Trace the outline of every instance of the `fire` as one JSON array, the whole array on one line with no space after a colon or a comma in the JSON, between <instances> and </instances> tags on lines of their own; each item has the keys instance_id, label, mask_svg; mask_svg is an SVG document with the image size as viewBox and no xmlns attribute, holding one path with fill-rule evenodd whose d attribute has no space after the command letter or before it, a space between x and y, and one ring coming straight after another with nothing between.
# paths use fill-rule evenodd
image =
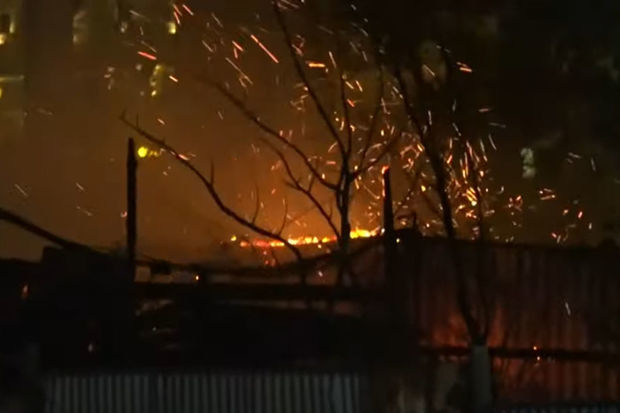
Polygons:
<instances>
[{"instance_id":1,"label":"fire","mask_svg":"<svg viewBox=\"0 0 620 413\"><path fill-rule=\"evenodd\" d=\"M299 237L293 237L286 239L290 244L295 246L316 245L335 243L338 239L334 236L325 237L311 236L301 236ZM238 245L244 248L252 247L261 249L272 248L280 248L286 246L283 242L275 240L254 239L252 240L241 240ZM380 229L375 229L371 230L356 228L350 232L350 239L371 238L380 234ZM234 235L229 239L233 242L238 240L238 236Z\"/></svg>"},{"instance_id":2,"label":"fire","mask_svg":"<svg viewBox=\"0 0 620 413\"><path fill-rule=\"evenodd\" d=\"M387 72L382 80L386 85L380 100L381 115L376 126L376 136L369 139L367 148L358 145L370 123L363 103L373 106L376 98L365 91L375 90L374 81L354 73L338 76L338 55L329 50L314 52L301 34L293 34L290 46L310 79L340 77L344 88L342 98L351 114L350 126L339 109L327 115L340 131L351 132L353 157L374 159L395 136L401 135L390 156L400 157L392 164L393 194L398 225L417 225L424 236L442 233L443 223L437 185L433 183L435 174L420 137L414 133L400 131L403 99L397 80ZM481 218L494 221L484 224L492 233L494 222L502 218L496 211L502 212L514 228L520 228L520 215L530 210L522 195L516 196L503 188L497 190L488 164L487 149L498 150L489 128L488 136L466 137L457 122L452 122L452 129L442 133L438 154L446 175L445 189L453 209L454 221L460 236L474 237L478 234L469 228L476 228ZM291 85L281 81L282 68L271 65L283 63L273 39L258 27L239 26L239 30L224 30L225 24L212 11L208 17L190 9L184 2L177 2L167 24L168 33L175 34L191 23L206 17L206 22L199 22L205 35L194 39L202 54L207 51L207 61L222 65L226 73L214 81L227 85L235 78L247 95L262 86L252 78L257 73L269 73L273 67L274 83L291 88L290 102L295 112L305 113L309 94L308 86L298 82ZM360 203L367 203L352 218L358 225L372 228L380 221L382 204L382 176L389 167L380 160L366 172L355 178L353 192L361 192ZM174 71L174 62L161 63L158 50L143 41L135 41L134 57L140 66L151 61L154 66L150 82L152 96L160 96L163 92L162 79L173 82L180 88L187 87ZM245 248L282 248L287 243L296 246L314 246L318 248L337 243L337 237L313 234L285 237L287 241L232 235L226 242ZM577 222L591 230L593 225L585 219L585 212L571 205L561 205L568 230L555 228L552 236L557 242L564 241ZM308 153L317 164L317 178L328 180L331 172L339 168L335 141L324 153ZM361 41L349 43L360 64L374 65L365 55L374 48L372 44ZM536 200L559 205L562 198L551 189L543 188ZM350 232L351 239L368 238L379 235L381 231L358 228ZM165 152L142 146L136 151L139 158L156 158ZM297 129L282 130L280 125L273 125L275 131L290 141L296 139ZM475 70L465 62L455 62L457 71L471 75ZM428 125L449 121L428 111L427 118ZM495 240L514 241L514 235L495 232L491 235ZM476 112L484 115L493 111L491 106L476 107ZM286 196L280 188L272 187L270 196ZM179 159L189 163L194 156L172 153ZM593 158L583 157L594 172L597 166ZM488 121L488 127L505 129L505 125ZM569 152L570 159L576 162L583 156ZM424 69L434 78L436 73L425 65ZM270 167L274 173L281 164L277 163ZM218 108L217 115L224 121L223 112ZM253 60L254 53L259 53L261 60ZM162 118L156 118L161 125L166 125ZM305 122L301 128L301 135L305 133ZM356 172L360 165L351 165ZM252 144L256 155L259 150Z\"/></svg>"}]
</instances>

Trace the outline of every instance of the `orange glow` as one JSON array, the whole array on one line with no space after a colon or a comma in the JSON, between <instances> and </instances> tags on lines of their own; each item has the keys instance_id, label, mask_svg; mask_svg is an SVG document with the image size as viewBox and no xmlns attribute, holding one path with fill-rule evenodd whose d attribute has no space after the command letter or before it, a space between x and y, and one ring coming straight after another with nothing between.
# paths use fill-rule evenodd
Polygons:
<instances>
[{"instance_id":1,"label":"orange glow","mask_svg":"<svg viewBox=\"0 0 620 413\"><path fill-rule=\"evenodd\" d=\"M334 236L325 237L309 236L302 236L300 237L293 237L286 239L290 244L295 246L314 245L320 247L324 244L335 243L338 239ZM254 239L252 240L243 240L239 242L239 246L243 248L253 247L261 249L274 248L280 248L286 246L283 242L275 240ZM376 236L381 232L377 229L371 230L357 228L351 231L350 236L351 239L369 238ZM238 237L234 235L229 239L233 242L237 241Z\"/></svg>"}]
</instances>

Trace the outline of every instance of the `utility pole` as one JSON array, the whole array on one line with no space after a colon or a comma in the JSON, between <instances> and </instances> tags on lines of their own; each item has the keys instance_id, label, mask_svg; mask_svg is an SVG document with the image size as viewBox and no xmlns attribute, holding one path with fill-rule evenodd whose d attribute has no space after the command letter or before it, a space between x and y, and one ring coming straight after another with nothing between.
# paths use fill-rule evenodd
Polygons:
<instances>
[{"instance_id":1,"label":"utility pole","mask_svg":"<svg viewBox=\"0 0 620 413\"><path fill-rule=\"evenodd\" d=\"M128 265L128 277L131 283L134 282L136 271L136 251L137 229L137 209L136 205L137 191L137 180L136 176L137 168L134 139L130 137L128 141L127 165L127 206L126 229L126 242Z\"/></svg>"}]
</instances>

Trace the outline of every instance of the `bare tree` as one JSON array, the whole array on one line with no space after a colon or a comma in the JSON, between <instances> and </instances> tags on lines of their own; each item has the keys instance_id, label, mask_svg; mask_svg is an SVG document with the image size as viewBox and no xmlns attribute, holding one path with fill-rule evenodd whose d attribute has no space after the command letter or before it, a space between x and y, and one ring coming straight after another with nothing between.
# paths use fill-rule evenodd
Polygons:
<instances>
[{"instance_id":1,"label":"bare tree","mask_svg":"<svg viewBox=\"0 0 620 413\"><path fill-rule=\"evenodd\" d=\"M354 124L345 85L348 79L346 73L334 65L339 94L338 101L339 110L337 116L342 120L339 128L300 61L299 50L295 45L278 1L272 1L273 10L295 70L321 122L325 127L329 143L336 148L335 173L322 162L295 142L286 137L274 127L262 120L260 116L222 83L203 76L199 80L214 88L251 123L258 127L263 134L256 139L268 148L279 160L283 166L286 186L293 191L302 194L319 214L335 236L341 261L338 273L338 284L342 283L347 272L351 235L351 205L356 189L356 182L380 163L399 141L402 133L396 132L386 141L377 142L384 91L384 72L377 67L377 95L362 137ZM205 176L191 162L172 146L141 127L137 121L131 122L123 114L122 121L141 136L169 153L199 179L220 210L242 226L261 236L281 242L292 252L298 260L302 259L301 251L284 236L283 232L288 223L286 215L279 230L272 231L257 223L259 212L258 202L252 219L246 219L225 203L215 186L213 165L209 176ZM318 194L326 192L330 195L325 200Z\"/></svg>"},{"instance_id":2,"label":"bare tree","mask_svg":"<svg viewBox=\"0 0 620 413\"><path fill-rule=\"evenodd\" d=\"M261 138L262 142L276 154L284 166L287 177L287 186L304 195L321 215L336 237L342 261L338 275L338 284L342 283L345 270L348 266L346 262L350 247L351 231L350 214L355 182L380 162L399 140L401 136L397 134L383 144L382 149L371 158L369 151L374 140L381 113L381 104L384 92L383 72L379 67L377 79L378 92L366 133L361 145L355 145L354 132L345 86L346 76L340 69L336 69L343 126L344 132L338 130L301 64L299 53L294 46L293 39L285 20L278 1L272 1L273 9L296 72L309 96L322 122L325 126L331 141L338 150L337 171L333 179L329 179L316 163L311 162L311 157L296 144L287 139L269 125L265 123L226 88L214 82L208 82L222 93L244 116L266 133L267 138ZM339 217L334 219L332 211L321 202L313 190L316 182L325 189L331 192ZM306 183L294 173L291 159L289 153L300 160L303 164L309 177Z\"/></svg>"},{"instance_id":3,"label":"bare tree","mask_svg":"<svg viewBox=\"0 0 620 413\"><path fill-rule=\"evenodd\" d=\"M465 323L472 345L472 386L473 402L476 409L490 403L490 366L488 358L488 349L481 357L475 348L486 348L488 332L491 320L491 307L486 291L484 268L484 245L485 237L483 199L479 181L481 174L470 147L464 148L465 160L469 165L464 174L468 174L473 194L472 205L476 207L476 230L479 243L477 268L473 281L466 271L461 254L456 243L458 236L455 220L456 207L450 195L451 178L449 163L445 157L445 146L449 135L446 131L446 124L453 129L450 133L455 134L461 138L461 145L468 146L467 141L459 124L455 109L460 104L454 82L453 72L457 67L449 53L442 45L438 45L446 72L445 81L440 85L425 78L425 72L431 70L414 54L407 66L398 63L393 71L402 96L404 109L415 134L418 138L433 175L432 188L438 200L438 207L432 209L440 215L445 235L449 241L450 253L455 276L456 298L460 313ZM432 202L425 198L428 204L432 206ZM476 312L474 304L479 304Z\"/></svg>"}]
</instances>

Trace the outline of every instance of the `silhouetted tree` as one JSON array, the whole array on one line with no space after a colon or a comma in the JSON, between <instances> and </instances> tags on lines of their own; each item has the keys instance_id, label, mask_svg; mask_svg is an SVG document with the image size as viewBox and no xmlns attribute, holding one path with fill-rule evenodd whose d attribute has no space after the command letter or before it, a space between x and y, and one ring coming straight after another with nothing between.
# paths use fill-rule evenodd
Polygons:
<instances>
[{"instance_id":1,"label":"silhouetted tree","mask_svg":"<svg viewBox=\"0 0 620 413\"><path fill-rule=\"evenodd\" d=\"M329 167L325 159L315 156L262 119L226 86L216 80L204 77L200 80L215 88L250 122L257 126L265 134L257 139L277 156L283 167L288 187L304 196L327 224L336 238L341 261L337 282L341 284L349 266L347 262L350 249L351 229L351 203L357 188L356 182L380 163L402 136L397 133L387 139L378 137L381 114L381 105L384 93L383 71L377 67L377 94L364 132L353 123L352 116L353 105L346 92L347 74L334 62L332 73L339 92L336 98L338 108L335 116L331 113L305 69L299 52L287 25L280 4L276 1L272 6L294 69L304 87L319 118L327 131L328 143L334 147L337 154L336 160ZM173 147L140 127L137 122L130 122L123 116L123 121L144 138L170 153L200 179L219 208L233 220L257 234L283 243L298 259L302 258L299 249L282 235L289 219L285 216L281 227L275 232L256 223L260 208L258 199L253 219L247 220L224 203L214 185L212 168L210 177L206 177ZM297 172L296 165L301 165L302 172ZM328 194L326 201L320 194ZM333 214L334 205L338 216Z\"/></svg>"}]
</instances>

